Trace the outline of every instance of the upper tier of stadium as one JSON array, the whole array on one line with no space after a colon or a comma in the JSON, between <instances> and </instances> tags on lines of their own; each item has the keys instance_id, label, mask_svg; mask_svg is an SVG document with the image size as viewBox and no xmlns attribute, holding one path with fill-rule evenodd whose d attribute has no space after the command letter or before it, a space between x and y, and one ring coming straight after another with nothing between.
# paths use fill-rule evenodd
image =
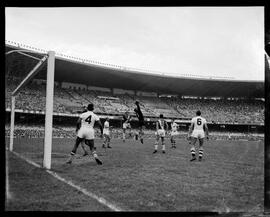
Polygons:
<instances>
[{"instance_id":1,"label":"upper tier of stadium","mask_svg":"<svg viewBox=\"0 0 270 217\"><path fill-rule=\"evenodd\" d=\"M56 54L55 67L55 81L60 82L69 82L83 84L90 86L94 86L110 88L117 88L129 90L155 92L161 94L174 94L180 96L216 97L234 97L257 98L264 98L264 82L258 81L245 81L221 79L194 77L179 77L160 74L151 74L140 71L133 70L123 67L109 64L105 64ZM12 62L13 66L11 70L16 71L16 74L26 75L33 67L38 62L24 55L15 52L10 54L7 60ZM33 50L31 47L27 48L10 45L6 44L6 52L14 50ZM46 67L43 67L36 77L40 79L46 79ZM41 57L41 54L30 54L34 56Z\"/></svg>"}]
</instances>

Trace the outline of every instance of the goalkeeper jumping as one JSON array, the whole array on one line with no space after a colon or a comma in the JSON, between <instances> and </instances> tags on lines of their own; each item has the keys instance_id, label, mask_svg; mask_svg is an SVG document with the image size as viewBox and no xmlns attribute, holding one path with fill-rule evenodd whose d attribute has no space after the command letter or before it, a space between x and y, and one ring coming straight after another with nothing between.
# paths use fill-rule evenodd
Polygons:
<instances>
[{"instance_id":1,"label":"goalkeeper jumping","mask_svg":"<svg viewBox=\"0 0 270 217\"><path fill-rule=\"evenodd\" d=\"M139 101L135 101L136 109L135 107L134 111L139 121L139 133L138 131L139 138L141 143L143 144L143 136L144 134L143 129L145 128L144 117L141 110Z\"/></svg>"}]
</instances>

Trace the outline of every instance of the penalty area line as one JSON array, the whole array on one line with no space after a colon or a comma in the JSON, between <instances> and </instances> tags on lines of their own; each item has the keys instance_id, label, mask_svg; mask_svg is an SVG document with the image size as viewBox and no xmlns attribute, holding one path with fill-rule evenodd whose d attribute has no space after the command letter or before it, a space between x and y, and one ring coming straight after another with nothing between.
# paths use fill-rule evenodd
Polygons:
<instances>
[{"instance_id":1,"label":"penalty area line","mask_svg":"<svg viewBox=\"0 0 270 217\"><path fill-rule=\"evenodd\" d=\"M77 185L70 181L69 181L62 177L57 174L57 173L50 170L47 170L45 169L46 172L54 177L59 180L63 182L81 192L85 195L92 198L93 199L97 200L100 203L104 205L114 211L126 211L121 208L109 202L105 199L96 195ZM25 157L13 151L10 153L13 153L15 155L19 158L34 166L38 168L42 168L40 165Z\"/></svg>"}]
</instances>

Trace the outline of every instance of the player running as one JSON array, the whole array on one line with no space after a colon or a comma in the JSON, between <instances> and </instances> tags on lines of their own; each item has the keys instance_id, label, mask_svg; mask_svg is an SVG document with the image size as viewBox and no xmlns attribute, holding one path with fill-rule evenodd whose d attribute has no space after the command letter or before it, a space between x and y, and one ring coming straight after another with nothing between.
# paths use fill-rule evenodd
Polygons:
<instances>
[{"instance_id":1,"label":"player running","mask_svg":"<svg viewBox=\"0 0 270 217\"><path fill-rule=\"evenodd\" d=\"M159 139L161 139L162 147L162 153L165 153L165 145L164 141L166 133L166 130L168 130L168 125L166 121L164 119L163 114L160 114L160 117L156 123L156 134L155 132L156 136L155 149L153 153L153 154L157 153L157 152L158 147Z\"/></svg>"},{"instance_id":2,"label":"player running","mask_svg":"<svg viewBox=\"0 0 270 217\"><path fill-rule=\"evenodd\" d=\"M171 124L171 129L170 138L171 144L171 148L176 148L176 141L175 139L178 134L179 136L178 128L179 126L175 121L174 119Z\"/></svg>"},{"instance_id":3,"label":"player running","mask_svg":"<svg viewBox=\"0 0 270 217\"><path fill-rule=\"evenodd\" d=\"M109 118L107 117L104 123L103 133L104 141L102 147L103 148L107 148L105 147L109 148L113 148L110 146L110 138L111 140L110 135L110 129L109 122Z\"/></svg>"},{"instance_id":4,"label":"player running","mask_svg":"<svg viewBox=\"0 0 270 217\"><path fill-rule=\"evenodd\" d=\"M139 101L136 101L135 104L137 106L134 110L135 113L138 118L139 122L139 130L138 135L141 143L143 144L143 133L144 135L143 129L145 128L144 117L143 115L139 104L140 104Z\"/></svg>"},{"instance_id":5,"label":"player running","mask_svg":"<svg viewBox=\"0 0 270 217\"><path fill-rule=\"evenodd\" d=\"M84 141L83 141L80 143L82 148L84 152L83 157L89 155L86 149ZM87 106L83 106L83 110L82 113L87 112Z\"/></svg>"},{"instance_id":6,"label":"player running","mask_svg":"<svg viewBox=\"0 0 270 217\"><path fill-rule=\"evenodd\" d=\"M201 112L198 110L196 113L197 116L192 118L191 123L191 125L189 129L188 136L189 140L191 137L191 153L192 157L190 161L192 161L196 160L196 153L195 144L198 138L199 142L199 161L201 161L203 156L203 144L205 135L205 133L208 140L209 138L209 134L206 120L204 119L206 118L201 117Z\"/></svg>"},{"instance_id":7,"label":"player running","mask_svg":"<svg viewBox=\"0 0 270 217\"><path fill-rule=\"evenodd\" d=\"M70 154L70 158L69 159L66 163L71 164L75 156L78 147L80 143L84 140L85 140L85 144L88 145L97 163L97 164L101 165L102 163L98 157L96 153L96 149L94 146L94 127L95 121L99 126L101 131L101 135L103 134L103 130L102 125L98 116L93 112L94 108L94 106L91 102L87 107L87 112L82 113L79 118L77 122L76 128L77 136L75 144Z\"/></svg>"},{"instance_id":8,"label":"player running","mask_svg":"<svg viewBox=\"0 0 270 217\"><path fill-rule=\"evenodd\" d=\"M126 131L129 130L129 134L131 137L131 124L130 126L131 114L130 116L128 112L124 112L126 113L123 115L123 142L125 142L126 136Z\"/></svg>"}]
</instances>

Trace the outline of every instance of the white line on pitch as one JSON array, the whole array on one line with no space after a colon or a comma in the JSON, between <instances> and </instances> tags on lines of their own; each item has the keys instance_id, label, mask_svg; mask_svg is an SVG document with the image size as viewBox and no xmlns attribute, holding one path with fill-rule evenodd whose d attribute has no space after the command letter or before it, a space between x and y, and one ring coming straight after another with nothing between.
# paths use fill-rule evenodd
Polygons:
<instances>
[{"instance_id":1,"label":"white line on pitch","mask_svg":"<svg viewBox=\"0 0 270 217\"><path fill-rule=\"evenodd\" d=\"M57 179L65 183L81 192L85 195L90 197L96 200L100 203L106 206L112 210L115 211L124 211L124 210L109 202L103 198L96 195L77 185L76 185L72 182L65 179L61 177L55 172L48 170L44 170L48 173ZM36 167L41 168L41 166L21 155L13 151L11 153L15 154L18 157L24 160L28 163Z\"/></svg>"}]
</instances>

